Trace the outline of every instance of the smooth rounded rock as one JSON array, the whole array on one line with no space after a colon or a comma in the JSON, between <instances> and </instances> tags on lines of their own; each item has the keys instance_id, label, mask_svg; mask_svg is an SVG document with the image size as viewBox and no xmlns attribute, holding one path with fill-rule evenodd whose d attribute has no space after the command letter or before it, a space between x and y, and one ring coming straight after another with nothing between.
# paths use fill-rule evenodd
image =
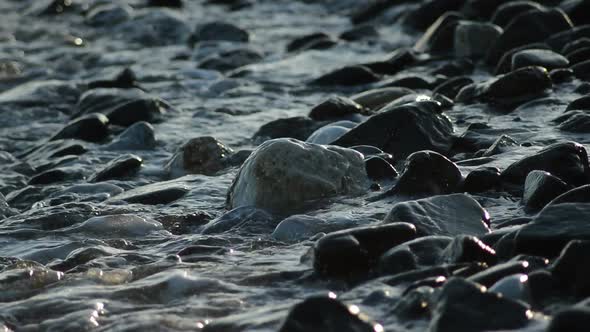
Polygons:
<instances>
[{"instance_id":1,"label":"smooth rounded rock","mask_svg":"<svg viewBox=\"0 0 590 332\"><path fill-rule=\"evenodd\" d=\"M546 68L548 70L567 67L569 64L569 60L565 57L559 54L549 50L537 49L528 49L515 53L512 57L512 70L514 70L529 66L538 66Z\"/></svg>"},{"instance_id":2,"label":"smooth rounded rock","mask_svg":"<svg viewBox=\"0 0 590 332\"><path fill-rule=\"evenodd\" d=\"M495 167L481 167L483 168L478 168L470 172L465 179L463 186L463 190L470 193L477 193L482 192L493 189L500 185L501 181L500 170Z\"/></svg>"},{"instance_id":3,"label":"smooth rounded rock","mask_svg":"<svg viewBox=\"0 0 590 332\"><path fill-rule=\"evenodd\" d=\"M508 1L498 7L491 18L491 22L499 26L504 28L517 16L525 12L535 9L542 9L543 7L538 3L531 1Z\"/></svg>"},{"instance_id":4,"label":"smooth rounded rock","mask_svg":"<svg viewBox=\"0 0 590 332\"><path fill-rule=\"evenodd\" d=\"M227 206L231 208L250 205L281 213L287 213L302 207L311 201L339 195L354 195L362 193L366 190L368 180L364 167L362 155L354 150L333 146L325 146L301 142L293 139L276 139L267 141L258 147L242 165L228 193Z\"/></svg>"},{"instance_id":5,"label":"smooth rounded rock","mask_svg":"<svg viewBox=\"0 0 590 332\"><path fill-rule=\"evenodd\" d=\"M522 202L525 206L525 209L530 212L540 210L553 199L568 190L568 185L563 181L547 172L543 171L534 170L527 175L524 186Z\"/></svg>"},{"instance_id":6,"label":"smooth rounded rock","mask_svg":"<svg viewBox=\"0 0 590 332\"><path fill-rule=\"evenodd\" d=\"M489 23L484 23L464 21L459 21L458 25L455 27L454 36L454 47L455 55L461 57L480 57L486 54L489 48L499 37L503 31L499 26Z\"/></svg>"},{"instance_id":7,"label":"smooth rounded rock","mask_svg":"<svg viewBox=\"0 0 590 332\"><path fill-rule=\"evenodd\" d=\"M590 323L590 309L583 307L571 307L566 309L565 309L558 312L554 315L547 329L547 332L582 332L586 330Z\"/></svg>"},{"instance_id":8,"label":"smooth rounded rock","mask_svg":"<svg viewBox=\"0 0 590 332\"><path fill-rule=\"evenodd\" d=\"M91 113L72 121L65 126L49 139L54 140L72 138L80 139L85 141L94 142L99 142L106 138L108 131L109 119L105 116L99 113Z\"/></svg>"},{"instance_id":9,"label":"smooth rounded rock","mask_svg":"<svg viewBox=\"0 0 590 332\"><path fill-rule=\"evenodd\" d=\"M313 49L326 49L332 47L338 43L327 34L322 32L317 32L319 33L314 33L297 38L291 41L287 46L287 52L291 52L308 50Z\"/></svg>"},{"instance_id":10,"label":"smooth rounded rock","mask_svg":"<svg viewBox=\"0 0 590 332\"><path fill-rule=\"evenodd\" d=\"M281 221L274 230L271 235L274 239L289 243L302 241L308 239L318 233L323 232L327 229L325 220L315 217L304 215L293 215Z\"/></svg>"},{"instance_id":11,"label":"smooth rounded rock","mask_svg":"<svg viewBox=\"0 0 590 332\"><path fill-rule=\"evenodd\" d=\"M191 42L212 41L220 41L243 42L248 42L250 37L248 32L230 23L222 22L210 22L202 25L198 27L195 33L191 38Z\"/></svg>"},{"instance_id":12,"label":"smooth rounded rock","mask_svg":"<svg viewBox=\"0 0 590 332\"><path fill-rule=\"evenodd\" d=\"M154 220L147 219L136 215L113 215L94 217L89 219L74 229L77 231L97 235L100 237L126 237L145 236L153 232L163 230L162 224Z\"/></svg>"},{"instance_id":13,"label":"smooth rounded rock","mask_svg":"<svg viewBox=\"0 0 590 332\"><path fill-rule=\"evenodd\" d=\"M577 63L571 67L576 77L582 80L590 80L590 59L588 60Z\"/></svg>"},{"instance_id":14,"label":"smooth rounded rock","mask_svg":"<svg viewBox=\"0 0 590 332\"><path fill-rule=\"evenodd\" d=\"M113 139L114 140L103 148L107 150L150 150L155 148L156 144L156 140L153 126L147 122L141 121L130 126L123 132Z\"/></svg>"},{"instance_id":15,"label":"smooth rounded rock","mask_svg":"<svg viewBox=\"0 0 590 332\"><path fill-rule=\"evenodd\" d=\"M376 82L380 80L380 76L376 74L366 66L357 65L355 66L349 66L337 69L321 76L315 79L311 82L312 85L329 86L351 86L367 84Z\"/></svg>"},{"instance_id":16,"label":"smooth rounded rock","mask_svg":"<svg viewBox=\"0 0 590 332\"><path fill-rule=\"evenodd\" d=\"M525 274L517 274L505 277L496 282L488 291L493 292L500 294L505 298L528 303L531 301L531 291L530 287L528 283L528 276Z\"/></svg>"},{"instance_id":17,"label":"smooth rounded rock","mask_svg":"<svg viewBox=\"0 0 590 332\"><path fill-rule=\"evenodd\" d=\"M234 152L222 143L213 137L209 136L204 136L191 139L182 145L166 164L165 167L171 178L175 178L189 174L199 174L212 175L224 169L230 164L227 158Z\"/></svg>"},{"instance_id":18,"label":"smooth rounded rock","mask_svg":"<svg viewBox=\"0 0 590 332\"><path fill-rule=\"evenodd\" d=\"M88 178L88 182L100 182L130 176L138 172L143 163L143 159L136 155L132 154L128 154L116 158L112 160L108 163L101 169L96 172Z\"/></svg>"},{"instance_id":19,"label":"smooth rounded rock","mask_svg":"<svg viewBox=\"0 0 590 332\"><path fill-rule=\"evenodd\" d=\"M308 117L296 116L298 117L285 118L272 121L261 126L253 136L254 139L263 140L288 137L300 140L306 140L315 131L327 123L316 121Z\"/></svg>"},{"instance_id":20,"label":"smooth rounded rock","mask_svg":"<svg viewBox=\"0 0 590 332\"><path fill-rule=\"evenodd\" d=\"M350 99L342 97L332 97L314 107L313 107L308 116L312 119L319 121L347 119L353 115L357 115L363 111L363 106Z\"/></svg>"},{"instance_id":21,"label":"smooth rounded rock","mask_svg":"<svg viewBox=\"0 0 590 332\"><path fill-rule=\"evenodd\" d=\"M585 241L575 240L568 243L561 252L559 256L551 265L550 270L554 276L564 288L568 289L576 298L581 299L587 298L590 293L590 262L587 254L590 247L590 241Z\"/></svg>"},{"instance_id":22,"label":"smooth rounded rock","mask_svg":"<svg viewBox=\"0 0 590 332\"><path fill-rule=\"evenodd\" d=\"M306 142L310 143L321 144L331 144L350 130L350 128L344 126L331 124L322 127L313 132L307 139Z\"/></svg>"},{"instance_id":23,"label":"smooth rounded rock","mask_svg":"<svg viewBox=\"0 0 590 332\"><path fill-rule=\"evenodd\" d=\"M378 156L373 156L366 159L365 162L365 167L368 177L373 180L391 179L397 177L398 173L392 165L386 160Z\"/></svg>"},{"instance_id":24,"label":"smooth rounded rock","mask_svg":"<svg viewBox=\"0 0 590 332\"><path fill-rule=\"evenodd\" d=\"M590 185L585 185L572 189L558 196L547 205L559 204L564 203L573 203L577 202L586 203L590 203Z\"/></svg>"}]
</instances>

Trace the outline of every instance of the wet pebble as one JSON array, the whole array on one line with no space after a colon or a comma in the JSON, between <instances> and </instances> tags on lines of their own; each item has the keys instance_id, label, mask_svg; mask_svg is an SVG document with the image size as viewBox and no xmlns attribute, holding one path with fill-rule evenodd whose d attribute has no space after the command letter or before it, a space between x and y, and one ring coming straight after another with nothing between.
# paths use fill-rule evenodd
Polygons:
<instances>
[{"instance_id":1,"label":"wet pebble","mask_svg":"<svg viewBox=\"0 0 590 332\"><path fill-rule=\"evenodd\" d=\"M311 81L311 85L328 86L350 86L367 84L376 82L380 80L380 76L375 73L368 67L360 65L350 66L340 68L325 74Z\"/></svg>"},{"instance_id":2,"label":"wet pebble","mask_svg":"<svg viewBox=\"0 0 590 332\"><path fill-rule=\"evenodd\" d=\"M568 66L569 62L567 58L559 54L549 50L533 49L528 49L515 53L512 57L512 70L514 70L525 67L530 66L540 66L550 70L558 68L563 68Z\"/></svg>"},{"instance_id":3,"label":"wet pebble","mask_svg":"<svg viewBox=\"0 0 590 332\"><path fill-rule=\"evenodd\" d=\"M93 174L88 178L88 182L100 182L109 180L118 179L125 177L131 176L138 172L143 163L143 159L137 155L131 154L127 154L118 157L108 162L104 167Z\"/></svg>"},{"instance_id":4,"label":"wet pebble","mask_svg":"<svg viewBox=\"0 0 590 332\"><path fill-rule=\"evenodd\" d=\"M233 24L220 21L208 23L198 26L193 36L191 36L191 42L193 43L205 41L220 41L243 42L248 42L250 38L249 33L245 30Z\"/></svg>"},{"instance_id":5,"label":"wet pebble","mask_svg":"<svg viewBox=\"0 0 590 332\"><path fill-rule=\"evenodd\" d=\"M312 119L319 121L337 120L346 119L354 119L354 116L363 112L364 108L358 103L350 99L336 96L337 97L332 97L313 107L308 116Z\"/></svg>"},{"instance_id":6,"label":"wet pebble","mask_svg":"<svg viewBox=\"0 0 590 332\"><path fill-rule=\"evenodd\" d=\"M497 167L482 167L476 169L472 171L467 175L463 184L463 190L470 193L478 193L493 189L497 187L501 184L501 180L500 171Z\"/></svg>"},{"instance_id":7,"label":"wet pebble","mask_svg":"<svg viewBox=\"0 0 590 332\"><path fill-rule=\"evenodd\" d=\"M112 140L108 145L104 146L104 149L109 150L150 150L155 148L156 144L156 140L153 126L145 121L139 121L130 126Z\"/></svg>"},{"instance_id":8,"label":"wet pebble","mask_svg":"<svg viewBox=\"0 0 590 332\"><path fill-rule=\"evenodd\" d=\"M99 113L91 113L74 120L70 122L50 138L50 140L54 140L72 138L92 142L99 142L105 139L108 134L109 119L105 116Z\"/></svg>"},{"instance_id":9,"label":"wet pebble","mask_svg":"<svg viewBox=\"0 0 590 332\"><path fill-rule=\"evenodd\" d=\"M525 179L522 202L525 206L525 209L529 211L538 211L553 199L568 190L568 185L558 178L545 171L534 170L529 173Z\"/></svg>"},{"instance_id":10,"label":"wet pebble","mask_svg":"<svg viewBox=\"0 0 590 332\"><path fill-rule=\"evenodd\" d=\"M480 57L486 54L488 49L498 38L503 33L502 28L490 23L484 23L464 21L460 21L455 28L454 35L454 51L456 56L463 57Z\"/></svg>"},{"instance_id":11,"label":"wet pebble","mask_svg":"<svg viewBox=\"0 0 590 332\"><path fill-rule=\"evenodd\" d=\"M229 156L233 154L233 150L222 143L213 137L209 136L204 136L191 139L182 145L166 164L165 168L172 178L183 176L187 174L201 174L212 175L222 170L230 165Z\"/></svg>"}]
</instances>

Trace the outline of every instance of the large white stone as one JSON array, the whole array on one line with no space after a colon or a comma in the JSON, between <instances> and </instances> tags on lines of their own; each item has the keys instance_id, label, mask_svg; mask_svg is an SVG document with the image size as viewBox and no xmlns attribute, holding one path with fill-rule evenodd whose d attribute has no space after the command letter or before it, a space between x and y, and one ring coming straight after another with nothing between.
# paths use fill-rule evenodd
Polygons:
<instances>
[{"instance_id":1,"label":"large white stone","mask_svg":"<svg viewBox=\"0 0 590 332\"><path fill-rule=\"evenodd\" d=\"M229 191L227 204L229 209L244 206L255 206L275 213L286 214L297 211L311 201L341 195L356 195L365 191L369 182L365 169L362 154L354 150L335 146L306 143L294 139L282 138L267 141L260 145L243 164L236 177Z\"/></svg>"}]
</instances>

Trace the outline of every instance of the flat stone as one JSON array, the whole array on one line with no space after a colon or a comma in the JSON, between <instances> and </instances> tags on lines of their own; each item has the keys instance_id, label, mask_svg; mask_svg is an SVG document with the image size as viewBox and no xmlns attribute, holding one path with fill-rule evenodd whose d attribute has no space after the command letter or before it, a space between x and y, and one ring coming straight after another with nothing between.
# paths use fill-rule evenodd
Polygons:
<instances>
[{"instance_id":1,"label":"flat stone","mask_svg":"<svg viewBox=\"0 0 590 332\"><path fill-rule=\"evenodd\" d=\"M127 154L116 158L110 161L101 169L96 172L88 178L88 182L100 182L129 176L134 174L138 172L143 163L143 159L137 155L131 154Z\"/></svg>"},{"instance_id":2,"label":"flat stone","mask_svg":"<svg viewBox=\"0 0 590 332\"><path fill-rule=\"evenodd\" d=\"M513 54L512 59L512 70L523 68L529 66L540 66L550 70L560 68L568 67L570 61L565 57L559 54L549 50L539 49L527 49Z\"/></svg>"}]
</instances>

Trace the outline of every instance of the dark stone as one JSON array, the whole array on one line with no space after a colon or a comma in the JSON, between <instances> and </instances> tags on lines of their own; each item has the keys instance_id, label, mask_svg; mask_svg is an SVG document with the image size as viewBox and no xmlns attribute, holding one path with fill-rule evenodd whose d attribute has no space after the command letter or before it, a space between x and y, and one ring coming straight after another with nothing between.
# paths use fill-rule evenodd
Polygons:
<instances>
[{"instance_id":1,"label":"dark stone","mask_svg":"<svg viewBox=\"0 0 590 332\"><path fill-rule=\"evenodd\" d=\"M473 19L484 20L489 20L498 8L505 3L509 2L509 0L467 0L463 7L461 11L468 17Z\"/></svg>"},{"instance_id":2,"label":"dark stone","mask_svg":"<svg viewBox=\"0 0 590 332\"><path fill-rule=\"evenodd\" d=\"M414 48L415 50L420 52L443 53L448 53L452 51L454 47L455 29L461 19L465 19L462 14L455 12L447 12L434 21L428 28L419 40L415 43Z\"/></svg>"},{"instance_id":3,"label":"dark stone","mask_svg":"<svg viewBox=\"0 0 590 332\"><path fill-rule=\"evenodd\" d=\"M374 113L379 110L384 106L406 95L415 93L414 91L409 89L396 87L388 87L386 88L381 88L368 90L355 95L351 97L352 100L366 108L368 113L370 114Z\"/></svg>"},{"instance_id":4,"label":"dark stone","mask_svg":"<svg viewBox=\"0 0 590 332\"><path fill-rule=\"evenodd\" d=\"M312 118L298 116L298 117L287 118L275 120L261 126L258 131L254 134L253 138L257 139L272 139L276 138L289 137L304 141L316 130L326 124L326 123L314 121Z\"/></svg>"},{"instance_id":5,"label":"dark stone","mask_svg":"<svg viewBox=\"0 0 590 332\"><path fill-rule=\"evenodd\" d=\"M518 253L523 253L547 257L556 257L570 240L590 240L590 229L588 221L590 217L590 204L586 203L568 203L552 204L550 203L529 223L516 232L514 239L514 251Z\"/></svg>"},{"instance_id":6,"label":"dark stone","mask_svg":"<svg viewBox=\"0 0 590 332\"><path fill-rule=\"evenodd\" d=\"M67 0L47 0L41 1L41 5L35 6L37 10L37 15L47 15L47 16L73 12L77 6L77 1Z\"/></svg>"},{"instance_id":7,"label":"dark stone","mask_svg":"<svg viewBox=\"0 0 590 332\"><path fill-rule=\"evenodd\" d=\"M128 102L120 105L110 110L106 114L111 123L117 125L127 127L137 122L143 121L148 122L158 122L162 120L163 116L170 107L160 99L155 98L153 99L141 99Z\"/></svg>"},{"instance_id":8,"label":"dark stone","mask_svg":"<svg viewBox=\"0 0 590 332\"><path fill-rule=\"evenodd\" d=\"M287 45L287 52L291 52L307 50L312 49L323 49L328 48L335 45L337 43L330 36L323 32L314 33L296 38Z\"/></svg>"},{"instance_id":9,"label":"dark stone","mask_svg":"<svg viewBox=\"0 0 590 332\"><path fill-rule=\"evenodd\" d=\"M568 190L568 185L560 179L545 171L533 170L527 176L524 185L522 202L525 206L525 210L529 212L537 211L541 209L554 198Z\"/></svg>"},{"instance_id":10,"label":"dark stone","mask_svg":"<svg viewBox=\"0 0 590 332\"><path fill-rule=\"evenodd\" d=\"M576 110L590 110L590 95L589 95L577 99L573 101L567 106L566 111L566 112Z\"/></svg>"},{"instance_id":11,"label":"dark stone","mask_svg":"<svg viewBox=\"0 0 590 332\"><path fill-rule=\"evenodd\" d=\"M488 53L486 60L487 64L495 64L505 52L519 46L544 40L553 34L573 28L566 14L562 11L558 9L533 9L520 14L511 21L497 41L493 44Z\"/></svg>"},{"instance_id":12,"label":"dark stone","mask_svg":"<svg viewBox=\"0 0 590 332\"><path fill-rule=\"evenodd\" d=\"M436 87L432 92L435 93L441 94L451 99L454 99L462 88L475 82L472 79L466 76L460 76L458 77L454 77L447 80L441 84Z\"/></svg>"},{"instance_id":13,"label":"dark stone","mask_svg":"<svg viewBox=\"0 0 590 332\"><path fill-rule=\"evenodd\" d=\"M452 242L452 238L447 236L425 236L404 243L394 247L385 252L379 259L378 268L380 275L387 275L398 274L416 269L435 265L439 263L442 254L445 248Z\"/></svg>"},{"instance_id":14,"label":"dark stone","mask_svg":"<svg viewBox=\"0 0 590 332\"><path fill-rule=\"evenodd\" d=\"M440 83L436 77L431 77L431 76L415 74L416 75L409 75L401 77L395 77L392 79L384 82L379 86L384 87L399 87L406 88L414 90L429 90L433 89L436 85Z\"/></svg>"},{"instance_id":15,"label":"dark stone","mask_svg":"<svg viewBox=\"0 0 590 332\"><path fill-rule=\"evenodd\" d=\"M193 36L192 35L189 42L192 44L203 41L219 41L242 42L249 42L249 33L246 31L230 23L220 22L213 22L199 26Z\"/></svg>"},{"instance_id":16,"label":"dark stone","mask_svg":"<svg viewBox=\"0 0 590 332\"><path fill-rule=\"evenodd\" d=\"M586 60L578 63L572 66L571 67L576 77L582 80L586 80L586 81L590 80L590 60Z\"/></svg>"},{"instance_id":17,"label":"dark stone","mask_svg":"<svg viewBox=\"0 0 590 332\"><path fill-rule=\"evenodd\" d=\"M398 203L394 205L388 215L384 218L383 223L406 222L413 224L420 234L431 235L456 236L461 234L478 236L489 233L488 225L489 223L489 214L483 209L479 203L469 196L462 194L452 194L450 195L441 195L423 199Z\"/></svg>"},{"instance_id":18,"label":"dark stone","mask_svg":"<svg viewBox=\"0 0 590 332\"><path fill-rule=\"evenodd\" d=\"M460 187L462 180L462 174L456 165L445 157L435 152L429 151L420 151L407 156L405 169L396 185L387 194L416 195L434 195L449 194L457 191Z\"/></svg>"},{"instance_id":19,"label":"dark stone","mask_svg":"<svg viewBox=\"0 0 590 332\"><path fill-rule=\"evenodd\" d=\"M568 68L565 68L561 69L555 69L550 71L550 77L553 84L558 84L565 83L573 81L574 77L574 74L572 70Z\"/></svg>"},{"instance_id":20,"label":"dark stone","mask_svg":"<svg viewBox=\"0 0 590 332\"><path fill-rule=\"evenodd\" d=\"M378 16L389 9L389 8L399 4L408 0L377 0L372 2L363 3L363 5L352 13L350 19L353 24L359 24L370 20Z\"/></svg>"},{"instance_id":21,"label":"dark stone","mask_svg":"<svg viewBox=\"0 0 590 332\"><path fill-rule=\"evenodd\" d=\"M105 116L99 113L91 113L70 122L54 135L50 139L50 141L61 139L73 138L91 142L99 142L105 139L108 134L109 119Z\"/></svg>"},{"instance_id":22,"label":"dark stone","mask_svg":"<svg viewBox=\"0 0 590 332\"><path fill-rule=\"evenodd\" d=\"M552 49L557 50L561 49L568 43L577 39L586 38L590 37L590 25L585 25L577 26L572 29L569 29L552 35L547 39L545 41Z\"/></svg>"},{"instance_id":23,"label":"dark stone","mask_svg":"<svg viewBox=\"0 0 590 332\"><path fill-rule=\"evenodd\" d=\"M496 294L487 291L479 285L461 278L452 277L446 282L436 297L437 301L429 327L429 332L463 331L505 330L522 328L528 324L529 318L529 308L523 303L500 297Z\"/></svg>"},{"instance_id":24,"label":"dark stone","mask_svg":"<svg viewBox=\"0 0 590 332\"><path fill-rule=\"evenodd\" d=\"M562 48L560 53L563 54L567 55L576 51L580 49L582 49L590 47L590 38L581 38L575 40L568 43Z\"/></svg>"},{"instance_id":25,"label":"dark stone","mask_svg":"<svg viewBox=\"0 0 590 332\"><path fill-rule=\"evenodd\" d=\"M533 9L541 9L544 7L539 4L535 2L529 1L512 1L503 4L498 7L491 18L491 22L495 24L504 28L518 15Z\"/></svg>"},{"instance_id":26,"label":"dark stone","mask_svg":"<svg viewBox=\"0 0 590 332\"><path fill-rule=\"evenodd\" d=\"M396 158L401 159L414 152L427 149L442 153L448 153L452 144L453 127L448 117L442 114L440 103L432 101L424 101L399 106L385 107L365 121L358 125L336 140L333 144L348 147L356 145L371 145L379 148L388 153L393 154Z\"/></svg>"},{"instance_id":27,"label":"dark stone","mask_svg":"<svg viewBox=\"0 0 590 332\"><path fill-rule=\"evenodd\" d=\"M520 185L524 184L527 175L534 170L540 170L548 172L561 179L567 183L573 185L582 185L590 182L590 168L588 164L588 156L584 146L574 142L565 142L551 145L541 150L535 154L524 158L514 163L501 173L503 181Z\"/></svg>"},{"instance_id":28,"label":"dark stone","mask_svg":"<svg viewBox=\"0 0 590 332\"><path fill-rule=\"evenodd\" d=\"M379 34L376 28L372 25L362 25L355 27L343 32L339 37L344 40L349 41L354 41L373 38L378 36Z\"/></svg>"},{"instance_id":29,"label":"dark stone","mask_svg":"<svg viewBox=\"0 0 590 332\"><path fill-rule=\"evenodd\" d=\"M590 18L585 14L590 13L590 1L586 0L575 0L571 1L565 1L561 6L564 11L568 15L575 26L578 26L586 24L590 24Z\"/></svg>"},{"instance_id":30,"label":"dark stone","mask_svg":"<svg viewBox=\"0 0 590 332\"><path fill-rule=\"evenodd\" d=\"M411 48L399 48L390 54L386 60L363 64L364 67L366 67L376 74L387 75L392 75L396 74L402 70L418 63L421 59L420 55L416 54L415 50Z\"/></svg>"},{"instance_id":31,"label":"dark stone","mask_svg":"<svg viewBox=\"0 0 590 332\"><path fill-rule=\"evenodd\" d=\"M112 142L104 148L108 150L148 150L153 149L156 145L156 140L153 126L146 122L137 122L126 129L120 134L114 138Z\"/></svg>"},{"instance_id":32,"label":"dark stone","mask_svg":"<svg viewBox=\"0 0 590 332\"><path fill-rule=\"evenodd\" d=\"M280 332L374 332L373 323L367 322L367 315L360 315L352 313L347 307L339 301L328 297L315 296L307 299L295 305L288 314L279 331Z\"/></svg>"},{"instance_id":33,"label":"dark stone","mask_svg":"<svg viewBox=\"0 0 590 332\"><path fill-rule=\"evenodd\" d=\"M329 86L333 85L340 86L352 86L372 83L380 80L379 76L366 66L357 65L355 66L349 66L338 69L323 75L318 78L313 80L310 84Z\"/></svg>"},{"instance_id":34,"label":"dark stone","mask_svg":"<svg viewBox=\"0 0 590 332\"><path fill-rule=\"evenodd\" d=\"M590 296L590 257L588 253L590 249L590 241L583 241L575 240L570 242L565 246L560 255L551 265L550 270L555 278L559 281L563 288L567 289L578 299L583 299Z\"/></svg>"},{"instance_id":35,"label":"dark stone","mask_svg":"<svg viewBox=\"0 0 590 332\"><path fill-rule=\"evenodd\" d=\"M590 308L584 307L572 307L565 309L558 312L554 315L547 329L547 332L582 332L587 330L588 326L590 326Z\"/></svg>"},{"instance_id":36,"label":"dark stone","mask_svg":"<svg viewBox=\"0 0 590 332\"><path fill-rule=\"evenodd\" d=\"M454 33L454 52L457 57L465 57L473 59L479 59L485 55L493 43L499 38L503 31L502 28L491 23L484 22L460 21L456 27Z\"/></svg>"},{"instance_id":37,"label":"dark stone","mask_svg":"<svg viewBox=\"0 0 590 332\"><path fill-rule=\"evenodd\" d=\"M440 75L452 78L459 76L472 74L475 67L474 62L470 59L464 58L460 58L448 62L444 62L437 68L430 72L430 74L435 75Z\"/></svg>"},{"instance_id":38,"label":"dark stone","mask_svg":"<svg viewBox=\"0 0 590 332\"><path fill-rule=\"evenodd\" d=\"M261 61L263 57L261 53L255 50L246 48L241 48L239 49L231 50L219 53L212 54L201 61L198 66L205 69L210 69L220 71L227 71L231 70Z\"/></svg>"},{"instance_id":39,"label":"dark stone","mask_svg":"<svg viewBox=\"0 0 590 332\"><path fill-rule=\"evenodd\" d=\"M474 236L459 235L453 239L453 240L445 249L442 253L440 258L441 262L448 264L475 262L480 262L485 263L490 266L496 264L497 260L495 250L491 248L481 241L481 240Z\"/></svg>"},{"instance_id":40,"label":"dark stone","mask_svg":"<svg viewBox=\"0 0 590 332\"><path fill-rule=\"evenodd\" d=\"M314 246L314 268L316 272L326 276L350 276L367 273L375 266L380 256L386 251L398 245L416 238L416 229L413 225L406 223L393 223L385 225L354 228L330 233L316 242Z\"/></svg>"},{"instance_id":41,"label":"dark stone","mask_svg":"<svg viewBox=\"0 0 590 332\"><path fill-rule=\"evenodd\" d=\"M136 155L131 154L127 154L116 158L107 163L104 168L99 170L88 178L88 182L100 182L130 176L138 172L143 162L142 158Z\"/></svg>"},{"instance_id":42,"label":"dark stone","mask_svg":"<svg viewBox=\"0 0 590 332\"><path fill-rule=\"evenodd\" d=\"M539 42L540 43L533 43L514 48L504 53L498 62L495 66L494 74L496 75L505 74L511 71L512 65L512 56L517 53L521 51L534 49L541 50L552 50L547 44Z\"/></svg>"},{"instance_id":43,"label":"dark stone","mask_svg":"<svg viewBox=\"0 0 590 332\"><path fill-rule=\"evenodd\" d=\"M565 203L577 203L575 202L584 203L590 203L590 185L585 185L572 189L558 196L547 205L551 205Z\"/></svg>"},{"instance_id":44,"label":"dark stone","mask_svg":"<svg viewBox=\"0 0 590 332\"><path fill-rule=\"evenodd\" d=\"M495 140L493 144L484 151L481 154L481 157L488 157L499 154L509 151L511 147L515 147L519 145L514 139L507 135L502 134L499 138ZM476 154L476 156L480 156Z\"/></svg>"},{"instance_id":45,"label":"dark stone","mask_svg":"<svg viewBox=\"0 0 590 332\"><path fill-rule=\"evenodd\" d=\"M280 221L274 220L270 214L263 210L252 207L239 207L225 213L209 223L203 229L202 234L219 234L230 230L239 231L244 231L250 234L258 234L271 233Z\"/></svg>"},{"instance_id":46,"label":"dark stone","mask_svg":"<svg viewBox=\"0 0 590 332\"><path fill-rule=\"evenodd\" d=\"M313 107L309 114L309 117L314 120L318 121L337 120L345 118L352 115L362 113L364 109L361 105L348 98L336 96L337 97L332 97Z\"/></svg>"},{"instance_id":47,"label":"dark stone","mask_svg":"<svg viewBox=\"0 0 590 332\"><path fill-rule=\"evenodd\" d=\"M516 70L504 75L500 75L486 82L467 86L460 90L456 98L456 102L465 102L463 103L478 101L497 104L503 107L498 110L502 112L510 112L515 107L525 102L542 96L553 86L547 70L542 67L531 66Z\"/></svg>"},{"instance_id":48,"label":"dark stone","mask_svg":"<svg viewBox=\"0 0 590 332\"><path fill-rule=\"evenodd\" d=\"M88 89L103 88L119 88L123 89L134 88L140 88L138 84L136 74L129 68L124 68L114 79L106 80L102 80L92 81L88 83Z\"/></svg>"},{"instance_id":49,"label":"dark stone","mask_svg":"<svg viewBox=\"0 0 590 332\"><path fill-rule=\"evenodd\" d=\"M30 185L42 185L66 181L70 177L68 173L64 170L58 168L54 169L47 170L31 178L28 183Z\"/></svg>"},{"instance_id":50,"label":"dark stone","mask_svg":"<svg viewBox=\"0 0 590 332\"><path fill-rule=\"evenodd\" d=\"M375 180L389 179L397 177L398 173L392 165L386 160L380 157L376 156L369 157L365 161L365 167L367 174L370 179Z\"/></svg>"},{"instance_id":51,"label":"dark stone","mask_svg":"<svg viewBox=\"0 0 590 332\"><path fill-rule=\"evenodd\" d=\"M463 190L470 193L477 193L482 192L496 188L501 182L500 170L496 167L481 167L470 172L465 179L463 186Z\"/></svg>"},{"instance_id":52,"label":"dark stone","mask_svg":"<svg viewBox=\"0 0 590 332\"><path fill-rule=\"evenodd\" d=\"M579 63L590 59L590 47L584 47L586 48L582 48L572 51L571 53L567 53L566 57L572 65L578 64Z\"/></svg>"},{"instance_id":53,"label":"dark stone","mask_svg":"<svg viewBox=\"0 0 590 332\"><path fill-rule=\"evenodd\" d=\"M487 287L490 287L498 281L504 277L516 274L526 274L532 270L530 265L528 261L511 261L505 263L499 264L484 270L469 277L468 280L481 284Z\"/></svg>"},{"instance_id":54,"label":"dark stone","mask_svg":"<svg viewBox=\"0 0 590 332\"><path fill-rule=\"evenodd\" d=\"M568 66L569 62L567 58L559 54L549 50L537 49L528 49L515 53L512 57L512 70L514 70L529 66L540 66L550 70L558 68L563 68Z\"/></svg>"},{"instance_id":55,"label":"dark stone","mask_svg":"<svg viewBox=\"0 0 590 332\"><path fill-rule=\"evenodd\" d=\"M543 269L539 269L532 272L528 274L528 281L532 302L536 306L543 307L547 301L552 302L556 296L561 296L558 283L553 276L549 271Z\"/></svg>"},{"instance_id":56,"label":"dark stone","mask_svg":"<svg viewBox=\"0 0 590 332\"><path fill-rule=\"evenodd\" d=\"M148 0L147 2L147 6L152 7L163 7L178 8L182 8L183 4L182 0Z\"/></svg>"},{"instance_id":57,"label":"dark stone","mask_svg":"<svg viewBox=\"0 0 590 332\"><path fill-rule=\"evenodd\" d=\"M405 18L404 23L414 28L421 30L425 30L442 15L448 11L459 10L466 0L430 0L425 2L424 2L417 8L409 13L407 17Z\"/></svg>"},{"instance_id":58,"label":"dark stone","mask_svg":"<svg viewBox=\"0 0 590 332\"><path fill-rule=\"evenodd\" d=\"M124 192L111 198L107 201L125 201L129 203L135 203L149 205L167 204L175 201L186 195L189 191L189 187L167 182L160 182L135 188Z\"/></svg>"},{"instance_id":59,"label":"dark stone","mask_svg":"<svg viewBox=\"0 0 590 332\"><path fill-rule=\"evenodd\" d=\"M557 127L559 130L576 133L590 133L590 114L586 112L582 111L575 111L571 112L568 112L553 121L558 123Z\"/></svg>"}]
</instances>

